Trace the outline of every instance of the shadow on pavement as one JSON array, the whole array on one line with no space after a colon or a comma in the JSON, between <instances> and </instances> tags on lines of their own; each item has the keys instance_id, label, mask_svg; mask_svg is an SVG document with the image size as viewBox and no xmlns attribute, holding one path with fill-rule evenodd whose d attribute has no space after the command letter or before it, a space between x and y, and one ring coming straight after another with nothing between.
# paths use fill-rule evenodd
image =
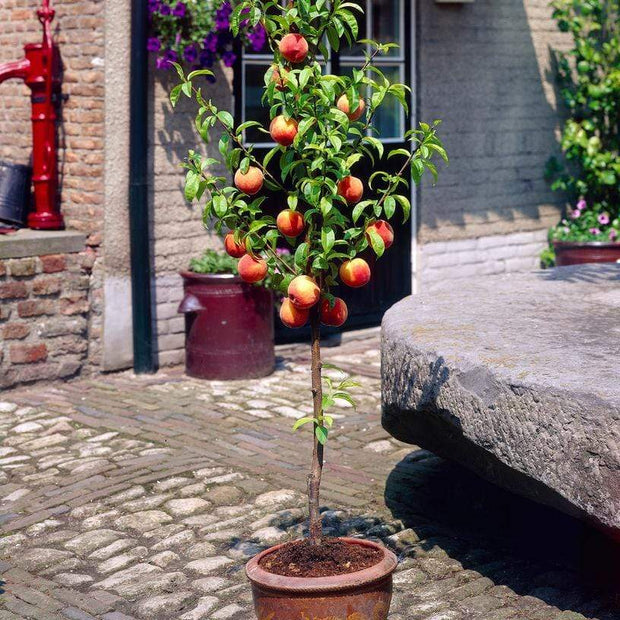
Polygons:
<instances>
[{"instance_id":1,"label":"shadow on pavement","mask_svg":"<svg viewBox=\"0 0 620 620\"><path fill-rule=\"evenodd\" d=\"M423 450L416 450L399 462L389 475L385 489L385 502L394 517L401 520L404 527L413 529L420 541L404 551L407 556L415 557L417 547L423 552L437 545L465 568L473 570L490 579L497 585L505 585L521 596L530 595L559 608L606 620L619 620L620 546L588 526L555 510L512 494L485 481L460 466L435 456Z\"/></svg>"}]
</instances>

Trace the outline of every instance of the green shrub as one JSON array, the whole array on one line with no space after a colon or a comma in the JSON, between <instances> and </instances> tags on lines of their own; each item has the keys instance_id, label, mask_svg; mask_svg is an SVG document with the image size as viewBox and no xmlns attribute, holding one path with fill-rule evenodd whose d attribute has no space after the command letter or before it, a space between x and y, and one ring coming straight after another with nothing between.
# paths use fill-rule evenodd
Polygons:
<instances>
[{"instance_id":1,"label":"green shrub","mask_svg":"<svg viewBox=\"0 0 620 620\"><path fill-rule=\"evenodd\" d=\"M619 36L620 0L555 0L551 3L554 10L553 15L561 31L571 33L574 45L568 52L556 52L560 92L569 114L564 125L561 144L564 162L553 158L548 162L546 176L552 183L552 188L566 193L570 201L569 214L549 232L551 240L586 241L601 241L616 240L620 233L620 42Z\"/></svg>"}]
</instances>

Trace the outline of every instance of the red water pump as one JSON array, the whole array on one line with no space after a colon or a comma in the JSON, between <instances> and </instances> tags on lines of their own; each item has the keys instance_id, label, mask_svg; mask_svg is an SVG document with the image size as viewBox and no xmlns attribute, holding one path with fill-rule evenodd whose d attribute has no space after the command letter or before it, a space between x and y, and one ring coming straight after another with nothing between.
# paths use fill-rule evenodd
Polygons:
<instances>
[{"instance_id":1,"label":"red water pump","mask_svg":"<svg viewBox=\"0 0 620 620\"><path fill-rule=\"evenodd\" d=\"M43 39L41 43L25 44L25 59L0 65L0 83L11 78L22 79L31 90L33 151L32 162L32 178L34 193L34 209L28 216L27 224L29 228L37 229L56 230L65 228L59 205L58 182L57 114L61 93L61 64L58 49L52 40L51 23L56 13L50 5L50 0L43 0L43 4L37 11L37 16L43 27Z\"/></svg>"}]
</instances>

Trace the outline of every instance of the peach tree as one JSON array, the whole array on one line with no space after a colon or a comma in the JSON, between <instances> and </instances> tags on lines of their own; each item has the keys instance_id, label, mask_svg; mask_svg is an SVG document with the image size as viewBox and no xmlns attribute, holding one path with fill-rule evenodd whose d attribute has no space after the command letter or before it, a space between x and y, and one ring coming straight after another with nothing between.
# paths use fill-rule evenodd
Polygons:
<instances>
[{"instance_id":1,"label":"peach tree","mask_svg":"<svg viewBox=\"0 0 620 620\"><path fill-rule=\"evenodd\" d=\"M437 178L434 158L448 158L436 131L439 121L406 132L411 149L396 148L387 153L374 128L372 119L386 98L395 98L406 111L408 86L390 82L373 62L395 45L358 39L357 4L341 0L297 0L284 6L273 0L244 0L235 5L231 17L231 31L236 36L242 28L264 27L274 62L265 75L262 103L269 108L271 121L269 129L252 120L236 126L230 112L218 109L197 84L200 76L209 75L208 70L196 70L187 75L176 65L181 81L170 93L173 105L181 95L195 98L199 107L195 123L202 138L207 141L213 129L220 130L219 151L235 182L231 187L226 177L212 175L208 170L219 161L190 151L186 163L185 197L189 200L204 201L204 223L224 235L226 252L239 259L238 270L243 281L255 283L269 275L285 294L279 314L284 324L293 328L310 323L312 360L311 365L313 416L299 418L293 428L313 427L313 456L308 481L310 543L318 544L322 537L319 497L324 448L333 419L327 411L339 400L354 404L349 389L356 384L348 378L322 377L320 325L342 326L348 318L346 302L332 293L337 284L360 288L371 280L371 267L361 255L370 251L380 258L392 244L395 236L389 220L409 217L411 206L407 196L410 179L417 184L425 171ZM329 49L338 50L342 41L351 46L357 41L369 45L363 64L348 77L325 73ZM270 136L275 145L261 158L244 139L244 132L252 126ZM370 162L375 170L367 180L353 174L362 160ZM288 246L295 259L292 266L282 261L277 248ZM393 158L401 160L389 170L381 170L381 163ZM272 215L274 199L282 206L276 218Z\"/></svg>"}]
</instances>

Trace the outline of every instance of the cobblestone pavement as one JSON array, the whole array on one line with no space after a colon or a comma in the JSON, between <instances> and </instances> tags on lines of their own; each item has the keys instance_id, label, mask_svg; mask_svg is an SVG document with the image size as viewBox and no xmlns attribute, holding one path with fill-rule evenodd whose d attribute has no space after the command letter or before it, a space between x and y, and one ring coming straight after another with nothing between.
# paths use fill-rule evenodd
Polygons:
<instances>
[{"instance_id":1,"label":"cobblestone pavement","mask_svg":"<svg viewBox=\"0 0 620 620\"><path fill-rule=\"evenodd\" d=\"M282 358L275 375L261 380L229 383L196 381L183 376L180 370L140 378L127 373L6 393L0 398L0 572L0 620L53 618L123 620L130 618L251 619L251 595L242 570L246 559L266 546L301 535L304 529L304 495L310 433L291 433L292 420L309 411L308 349L297 345L279 349ZM594 570L603 564L598 537L570 520L501 491L425 451L393 441L380 427L379 353L376 331L346 337L341 346L326 349L326 358L360 377L364 389L357 409L340 409L328 449L322 499L327 532L378 538L398 552L400 560L391 620L538 620L617 619L608 589L592 587L579 569L581 548L593 550L595 561L585 558L587 576L601 584Z\"/></svg>"}]
</instances>

